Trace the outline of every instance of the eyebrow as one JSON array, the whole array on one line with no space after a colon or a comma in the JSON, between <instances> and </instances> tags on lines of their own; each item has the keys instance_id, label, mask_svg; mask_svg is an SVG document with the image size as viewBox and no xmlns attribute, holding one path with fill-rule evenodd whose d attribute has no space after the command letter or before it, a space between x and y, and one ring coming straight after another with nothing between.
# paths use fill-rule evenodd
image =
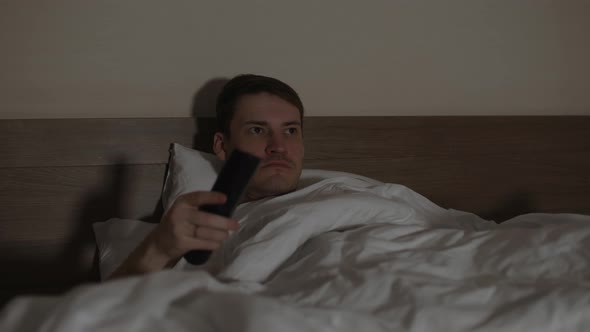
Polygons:
<instances>
[{"instance_id":1,"label":"eyebrow","mask_svg":"<svg viewBox=\"0 0 590 332\"><path fill-rule=\"evenodd\" d=\"M291 122L287 122L283 123L283 126L291 126L295 125L297 126L301 126L301 122L299 121L289 121Z\"/></svg>"},{"instance_id":2,"label":"eyebrow","mask_svg":"<svg viewBox=\"0 0 590 332\"><path fill-rule=\"evenodd\" d=\"M243 123L242 126L250 125L269 126L269 123L266 121L247 121ZM301 122L299 121L288 121L290 122L285 122L281 125L284 126L291 126L295 125L297 126L301 126Z\"/></svg>"}]
</instances>

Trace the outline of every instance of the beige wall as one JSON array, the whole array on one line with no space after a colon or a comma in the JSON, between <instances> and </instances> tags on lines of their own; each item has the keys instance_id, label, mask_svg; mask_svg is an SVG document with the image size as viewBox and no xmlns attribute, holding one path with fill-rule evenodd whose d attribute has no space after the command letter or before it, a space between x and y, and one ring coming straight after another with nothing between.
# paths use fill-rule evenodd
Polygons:
<instances>
[{"instance_id":1,"label":"beige wall","mask_svg":"<svg viewBox=\"0 0 590 332\"><path fill-rule=\"evenodd\" d=\"M190 115L194 94L208 81L245 72L267 74L283 79L299 91L310 115L419 115L590 114L590 50L588 33L590 29L590 1L472 1L237 1L156 1L0 0L0 118L115 117L182 117Z\"/></svg>"}]
</instances>

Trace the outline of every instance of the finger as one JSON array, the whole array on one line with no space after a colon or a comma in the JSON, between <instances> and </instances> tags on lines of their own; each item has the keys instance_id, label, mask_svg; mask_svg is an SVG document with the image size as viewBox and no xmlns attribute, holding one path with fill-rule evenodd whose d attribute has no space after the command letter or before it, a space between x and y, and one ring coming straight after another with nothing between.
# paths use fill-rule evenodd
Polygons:
<instances>
[{"instance_id":1,"label":"finger","mask_svg":"<svg viewBox=\"0 0 590 332\"><path fill-rule=\"evenodd\" d=\"M219 241L217 242L223 241L228 238L229 235L227 231L218 230L213 228L203 227L197 227L195 231L194 231L196 239L206 240Z\"/></svg>"},{"instance_id":2,"label":"finger","mask_svg":"<svg viewBox=\"0 0 590 332\"><path fill-rule=\"evenodd\" d=\"M185 220L186 221L177 225L177 232L178 236L182 236L184 238L200 238L206 240L210 240L223 241L230 237L231 231L235 230L231 228L229 229L217 228L199 224L197 222ZM233 223L239 226L239 224L234 220L229 219L233 225Z\"/></svg>"},{"instance_id":3,"label":"finger","mask_svg":"<svg viewBox=\"0 0 590 332\"><path fill-rule=\"evenodd\" d=\"M236 220L213 214L201 211L197 211L190 214L188 221L192 224L196 226L203 226L216 229L225 231L230 230L236 230L239 228L239 224Z\"/></svg>"},{"instance_id":4,"label":"finger","mask_svg":"<svg viewBox=\"0 0 590 332\"><path fill-rule=\"evenodd\" d=\"M180 201L196 207L203 205L217 205L224 204L227 198L225 194L218 192L208 192L200 191L198 192L193 192L181 195L179 198Z\"/></svg>"},{"instance_id":5,"label":"finger","mask_svg":"<svg viewBox=\"0 0 590 332\"><path fill-rule=\"evenodd\" d=\"M220 248L221 244L221 243L217 241L205 240L201 239L189 238L190 239L186 239L186 243L189 250L216 250Z\"/></svg>"}]
</instances>

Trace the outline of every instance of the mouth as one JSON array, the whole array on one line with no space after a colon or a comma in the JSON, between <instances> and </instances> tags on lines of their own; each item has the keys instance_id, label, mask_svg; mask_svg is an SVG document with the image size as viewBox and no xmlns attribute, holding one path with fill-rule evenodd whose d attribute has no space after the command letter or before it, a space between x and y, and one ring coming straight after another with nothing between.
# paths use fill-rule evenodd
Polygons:
<instances>
[{"instance_id":1,"label":"mouth","mask_svg":"<svg viewBox=\"0 0 590 332\"><path fill-rule=\"evenodd\" d=\"M275 167L284 168L290 168L292 167L291 164L286 161L280 161L276 160L278 161L271 161L267 163L263 164L265 165L261 167L263 168Z\"/></svg>"}]
</instances>

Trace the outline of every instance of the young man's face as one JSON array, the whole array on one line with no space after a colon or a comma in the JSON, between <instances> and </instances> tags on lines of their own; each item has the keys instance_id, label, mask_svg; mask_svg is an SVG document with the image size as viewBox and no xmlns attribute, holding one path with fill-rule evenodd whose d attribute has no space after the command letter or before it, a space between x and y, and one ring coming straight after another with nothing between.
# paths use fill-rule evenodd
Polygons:
<instances>
[{"instance_id":1,"label":"young man's face","mask_svg":"<svg viewBox=\"0 0 590 332\"><path fill-rule=\"evenodd\" d=\"M262 159L260 166L251 181L246 196L246 200L253 200L269 196L275 196L295 190L301 173L304 154L301 120L298 108L277 96L266 93L250 95L243 95L238 101L230 126L230 138L220 133L215 133L214 144L214 151L220 159L226 160L233 149L237 148L257 156Z\"/></svg>"}]
</instances>

